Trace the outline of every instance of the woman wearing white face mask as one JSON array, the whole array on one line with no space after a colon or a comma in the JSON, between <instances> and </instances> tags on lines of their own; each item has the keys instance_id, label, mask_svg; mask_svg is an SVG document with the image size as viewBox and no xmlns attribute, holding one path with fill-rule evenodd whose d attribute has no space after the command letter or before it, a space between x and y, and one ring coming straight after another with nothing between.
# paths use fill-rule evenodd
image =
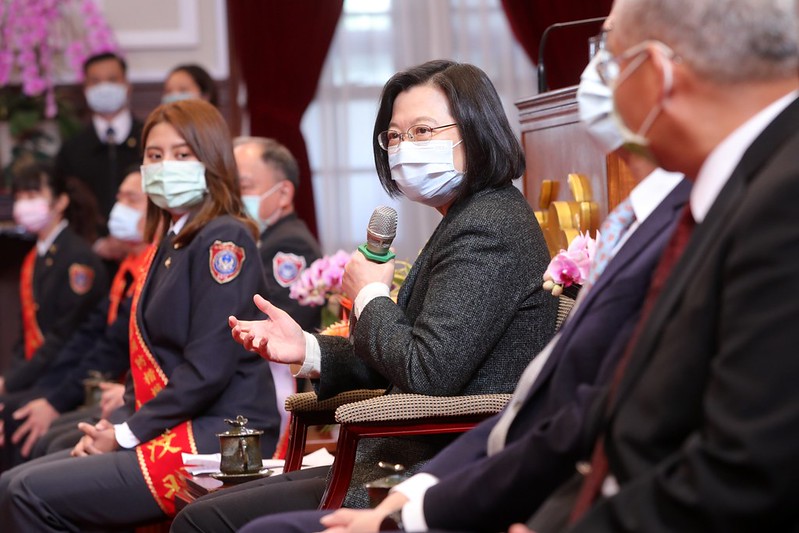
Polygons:
<instances>
[{"instance_id":1,"label":"woman wearing white face mask","mask_svg":"<svg viewBox=\"0 0 799 533\"><path fill-rule=\"evenodd\" d=\"M144 127L143 189L149 198L144 238L157 244L146 260L146 275L139 278L134 289L130 326L130 376L125 405L113 413L112 420L101 419L96 425L79 424L85 435L71 452L52 454L4 473L0 481L0 511L12 531L49 531L128 527L173 515L177 469L182 466L181 453L212 453L220 451L217 434L229 428L224 420L238 414L248 417L250 427L262 430L262 454L268 458L276 447L280 421L269 363L231 342L225 318L231 310L255 316L251 295L264 289L263 273L255 244L256 226L247 216L240 198L230 136L221 114L212 105L197 99L162 105L152 112ZM29 499L26 487L36 486L34 498ZM39 507L32 514L24 509L30 506Z\"/></svg>"},{"instance_id":2,"label":"woman wearing white face mask","mask_svg":"<svg viewBox=\"0 0 799 533\"><path fill-rule=\"evenodd\" d=\"M15 171L12 187L14 200L13 213L15 222L37 238L36 244L23 262L20 285L22 312L22 338L17 348L11 367L0 380L0 393L5 394L29 389L52 361L77 327L103 296L107 288L106 274L99 259L92 253L89 239L95 238L94 231L98 215L91 195L77 180L59 180L48 166L33 164Z\"/></svg>"},{"instance_id":3,"label":"woman wearing white face mask","mask_svg":"<svg viewBox=\"0 0 799 533\"><path fill-rule=\"evenodd\" d=\"M493 86L483 71L473 66L450 61L432 61L394 75L385 85L375 123L373 149L379 180L392 196L405 196L439 211L445 216L421 251L395 303L388 297L394 263L373 263L357 252L345 270L344 289L353 299L357 320L351 340L305 334L283 312L267 302L259 300L272 321L244 322L232 319L234 338L273 361L303 364L302 374L318 379L317 390L322 399L350 389L390 387L392 391L440 395L510 392L529 361L552 337L557 301L541 289L541 278L550 258L540 229L528 204L511 181L523 175L525 159ZM404 464L412 470L443 447L446 441L438 438L380 439L361 443L346 506L368 507L367 495L361 484L382 476L376 467L378 460ZM210 522L212 514L238 523L285 508L268 508L271 490L284 495L281 502L294 499L292 483L276 483L275 478L248 493L240 490L233 498L222 494L205 502L196 502L183 513L207 519L204 530L225 531L225 525ZM197 503L205 506L230 499L228 512L221 502L214 513L198 516L203 507L192 510ZM183 522L180 514L172 529L177 529Z\"/></svg>"}]
</instances>

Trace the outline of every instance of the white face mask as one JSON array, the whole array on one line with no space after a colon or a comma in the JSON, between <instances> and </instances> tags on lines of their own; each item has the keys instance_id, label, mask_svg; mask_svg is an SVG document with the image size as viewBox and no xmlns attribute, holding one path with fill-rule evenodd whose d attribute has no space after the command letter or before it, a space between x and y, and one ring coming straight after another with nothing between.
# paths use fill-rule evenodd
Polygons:
<instances>
[{"instance_id":1,"label":"white face mask","mask_svg":"<svg viewBox=\"0 0 799 533\"><path fill-rule=\"evenodd\" d=\"M204 165L198 161L177 161L168 160L140 166L143 179L143 190L153 202L157 206L174 214L181 214L187 212L190 207L202 201L203 197L207 190Z\"/></svg>"},{"instance_id":2,"label":"white face mask","mask_svg":"<svg viewBox=\"0 0 799 533\"><path fill-rule=\"evenodd\" d=\"M616 122L623 139L625 148L634 153L642 155L655 162L655 159L649 148L650 142L646 136L663 108L663 100L659 100L649 112L639 128L637 132L630 129L624 122L614 103L613 117ZM672 66L670 61L664 61L663 88L663 99L669 96L673 83L673 75ZM630 75L632 67L628 65L627 70L621 73L615 85L614 90ZM634 68L638 68L643 62L643 61L637 63Z\"/></svg>"},{"instance_id":3,"label":"white face mask","mask_svg":"<svg viewBox=\"0 0 799 533\"><path fill-rule=\"evenodd\" d=\"M578 106L580 119L593 139L605 153L610 153L621 147L625 143L613 114L613 92L601 79L596 69L601 54L596 54L581 75L580 82L577 93Z\"/></svg>"},{"instance_id":4,"label":"white face mask","mask_svg":"<svg viewBox=\"0 0 799 533\"><path fill-rule=\"evenodd\" d=\"M90 87L85 90L85 96L88 104L92 111L96 113L107 114L115 113L121 109L126 105L127 97L127 86L119 83L103 82Z\"/></svg>"},{"instance_id":5,"label":"white face mask","mask_svg":"<svg viewBox=\"0 0 799 533\"><path fill-rule=\"evenodd\" d=\"M274 186L264 193L260 195L243 195L242 198L246 211L258 224L261 232L265 231L269 227L276 223L279 218L281 208L278 206L271 215L265 219L261 219L259 214L260 206L263 200L271 196L280 186L282 182L278 182Z\"/></svg>"},{"instance_id":6,"label":"white face mask","mask_svg":"<svg viewBox=\"0 0 799 533\"><path fill-rule=\"evenodd\" d=\"M138 226L142 216L142 212L134 208L118 202L116 202L110 212L108 224L109 232L111 236L120 240L135 243L141 243L143 240L143 236Z\"/></svg>"},{"instance_id":7,"label":"white face mask","mask_svg":"<svg viewBox=\"0 0 799 533\"><path fill-rule=\"evenodd\" d=\"M44 198L33 198L16 200L13 205L13 217L16 223L24 228L27 232L35 234L40 232L52 221L53 217L48 201Z\"/></svg>"},{"instance_id":8,"label":"white face mask","mask_svg":"<svg viewBox=\"0 0 799 533\"><path fill-rule=\"evenodd\" d=\"M162 104L172 103L173 102L187 100L192 99L196 99L199 97L195 94L190 92L171 92L173 93L164 94L162 97Z\"/></svg>"},{"instance_id":9,"label":"white face mask","mask_svg":"<svg viewBox=\"0 0 799 533\"><path fill-rule=\"evenodd\" d=\"M431 140L420 146L410 142L401 142L396 152L389 152L388 157L392 177L401 191L408 199L433 207L440 207L451 201L457 196L464 174L454 168L453 149L463 141L454 144L451 140Z\"/></svg>"}]
</instances>

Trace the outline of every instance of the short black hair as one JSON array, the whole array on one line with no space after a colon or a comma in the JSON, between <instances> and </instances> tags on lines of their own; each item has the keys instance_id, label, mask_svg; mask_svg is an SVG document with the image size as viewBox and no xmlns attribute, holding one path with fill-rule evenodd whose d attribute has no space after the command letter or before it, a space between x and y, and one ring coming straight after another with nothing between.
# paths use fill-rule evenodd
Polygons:
<instances>
[{"instance_id":1,"label":"short black hair","mask_svg":"<svg viewBox=\"0 0 799 533\"><path fill-rule=\"evenodd\" d=\"M216 107L219 107L219 98L217 85L208 72L202 66L195 64L181 64L172 69L170 75L176 72L181 71L186 72L192 79L199 88L202 95L207 98L209 102Z\"/></svg>"},{"instance_id":2,"label":"short black hair","mask_svg":"<svg viewBox=\"0 0 799 533\"><path fill-rule=\"evenodd\" d=\"M124 74L127 75L127 62L119 55L112 52L103 52L91 56L86 59L83 64L83 73L85 77L89 68L96 63L107 60L116 60L121 67Z\"/></svg>"},{"instance_id":3,"label":"short black hair","mask_svg":"<svg viewBox=\"0 0 799 533\"><path fill-rule=\"evenodd\" d=\"M464 181L459 192L459 197L465 197L483 189L502 186L521 176L525 169L524 153L510 125L495 88L485 72L475 66L447 60L433 60L398 73L390 78L383 89L374 128L373 147L376 169L384 189L393 197L401 196L401 192L391 176L387 152L380 147L377 137L383 131L387 130L392 117L394 101L399 94L415 86L429 84L442 90L448 100L450 111L456 122L465 148L465 170Z\"/></svg>"}]
</instances>

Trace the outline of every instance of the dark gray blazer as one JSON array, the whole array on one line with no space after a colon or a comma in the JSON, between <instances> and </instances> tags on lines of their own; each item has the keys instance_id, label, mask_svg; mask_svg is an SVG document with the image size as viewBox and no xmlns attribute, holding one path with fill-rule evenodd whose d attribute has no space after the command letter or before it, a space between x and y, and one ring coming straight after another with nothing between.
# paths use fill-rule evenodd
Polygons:
<instances>
[{"instance_id":1,"label":"dark gray blazer","mask_svg":"<svg viewBox=\"0 0 799 533\"><path fill-rule=\"evenodd\" d=\"M520 375L533 356L543 348L553 334L557 300L541 289L542 276L550 258L542 233L526 200L514 186L482 191L453 205L436 229L414 264L395 304L389 298L376 298L365 307L354 329L354 346L345 339L318 336L322 350L321 381L317 384L320 398L327 398L345 390L392 386L392 391L439 395L450 395L512 392ZM411 467L429 458L451 439L432 438L370 441L360 445L353 486L385 475L372 467L378 460L399 462ZM344 505L365 505L367 500L352 501L352 491Z\"/></svg>"}]
</instances>

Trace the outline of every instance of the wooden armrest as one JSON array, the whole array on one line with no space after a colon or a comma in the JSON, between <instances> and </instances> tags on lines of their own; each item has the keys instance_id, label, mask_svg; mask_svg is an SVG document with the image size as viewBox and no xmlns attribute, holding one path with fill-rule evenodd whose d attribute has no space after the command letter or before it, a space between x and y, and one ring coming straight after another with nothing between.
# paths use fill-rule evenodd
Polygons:
<instances>
[{"instance_id":1,"label":"wooden armrest","mask_svg":"<svg viewBox=\"0 0 799 533\"><path fill-rule=\"evenodd\" d=\"M318 400L315 392L296 393L289 396L285 402L285 410L294 414L305 412L326 411L333 411L340 406L351 402L355 402L383 395L385 394L385 389L357 389L359 390L347 391L325 400Z\"/></svg>"},{"instance_id":2,"label":"wooden armrest","mask_svg":"<svg viewBox=\"0 0 799 533\"><path fill-rule=\"evenodd\" d=\"M328 483L320 505L320 509L335 509L341 506L350 483L358 443L361 439L400 436L414 436L461 433L469 430L486 418L500 412L511 398L511 394L491 394L451 397L429 396L414 394L390 394L343 405L336 409L336 421L341 423L336 456Z\"/></svg>"},{"instance_id":3,"label":"wooden armrest","mask_svg":"<svg viewBox=\"0 0 799 533\"><path fill-rule=\"evenodd\" d=\"M491 415L500 412L511 398L511 394L493 394L458 396L431 396L415 394L389 394L343 405L336 409L335 420L342 424L407 420L415 420L434 417L446 417L470 415Z\"/></svg>"}]
</instances>

